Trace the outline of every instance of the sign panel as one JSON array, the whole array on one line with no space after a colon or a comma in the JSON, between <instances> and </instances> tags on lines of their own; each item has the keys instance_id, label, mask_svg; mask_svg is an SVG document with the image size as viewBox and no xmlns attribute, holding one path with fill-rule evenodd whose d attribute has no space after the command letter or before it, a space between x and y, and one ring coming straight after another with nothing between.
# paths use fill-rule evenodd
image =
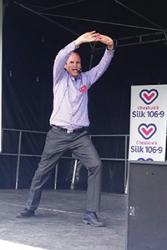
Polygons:
<instances>
[{"instance_id":1,"label":"sign panel","mask_svg":"<svg viewBox=\"0 0 167 250\"><path fill-rule=\"evenodd\" d=\"M167 112L167 85L142 85L138 86L131 86L131 100L130 123L130 132L129 155L129 160L134 160L157 161L165 161L166 145L166 134Z\"/></svg>"}]
</instances>

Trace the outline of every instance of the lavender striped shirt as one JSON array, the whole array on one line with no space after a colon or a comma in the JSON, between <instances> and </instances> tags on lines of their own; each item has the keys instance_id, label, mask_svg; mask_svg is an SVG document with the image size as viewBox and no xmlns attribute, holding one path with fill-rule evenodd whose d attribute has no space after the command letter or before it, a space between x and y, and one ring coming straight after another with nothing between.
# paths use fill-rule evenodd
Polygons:
<instances>
[{"instance_id":1,"label":"lavender striped shirt","mask_svg":"<svg viewBox=\"0 0 167 250\"><path fill-rule=\"evenodd\" d=\"M50 120L50 124L60 126L70 130L76 129L82 127L89 127L88 108L88 90L92 84L96 82L101 76L105 72L109 65L113 56L113 50L108 50L106 49L104 54L102 58L98 64L90 70L85 72L80 73L76 79L70 75L68 73L64 68L64 66L71 52L75 50L76 48L74 41L61 50L60 50L56 57L54 62L53 73L53 109Z\"/></svg>"}]
</instances>

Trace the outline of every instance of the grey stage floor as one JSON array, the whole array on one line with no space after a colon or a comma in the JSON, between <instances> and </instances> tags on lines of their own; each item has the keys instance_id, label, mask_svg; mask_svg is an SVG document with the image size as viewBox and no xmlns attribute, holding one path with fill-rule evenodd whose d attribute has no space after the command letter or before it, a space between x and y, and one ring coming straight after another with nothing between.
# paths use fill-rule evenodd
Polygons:
<instances>
[{"instance_id":1,"label":"grey stage floor","mask_svg":"<svg viewBox=\"0 0 167 250\"><path fill-rule=\"evenodd\" d=\"M40 248L50 250L124 250L126 242L127 222L127 199L126 195L112 194L102 193L101 211L99 216L105 223L107 227L101 228L96 228L82 224L82 217L85 206L86 193L83 191L58 191L48 190L43 192L40 206L34 218L20 219L16 218L16 214L24 207L28 192L27 190L0 190L0 250L14 250L14 247L8 245L8 248L2 247L1 242L14 242L35 247L32 249ZM24 245L20 248L16 248L24 250Z\"/></svg>"}]
</instances>

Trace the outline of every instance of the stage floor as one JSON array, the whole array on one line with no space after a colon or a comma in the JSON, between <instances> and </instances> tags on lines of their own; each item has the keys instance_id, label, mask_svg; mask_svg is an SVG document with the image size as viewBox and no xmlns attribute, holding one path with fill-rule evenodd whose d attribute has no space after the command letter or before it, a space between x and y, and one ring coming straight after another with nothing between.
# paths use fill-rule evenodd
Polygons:
<instances>
[{"instance_id":1,"label":"stage floor","mask_svg":"<svg viewBox=\"0 0 167 250\"><path fill-rule=\"evenodd\" d=\"M85 206L86 195L85 191L78 191L60 190L62 191L46 190L43 193L39 209L38 209L34 218L16 218L16 214L23 208L28 194L28 190L0 190L0 249L5 250L19 250L36 249L59 250L124 250L125 248L127 235L127 196L125 195L105 193L102 194L101 211L99 216L105 223L107 227L95 228L82 223L82 218ZM13 243L20 243L18 245Z\"/></svg>"}]
</instances>

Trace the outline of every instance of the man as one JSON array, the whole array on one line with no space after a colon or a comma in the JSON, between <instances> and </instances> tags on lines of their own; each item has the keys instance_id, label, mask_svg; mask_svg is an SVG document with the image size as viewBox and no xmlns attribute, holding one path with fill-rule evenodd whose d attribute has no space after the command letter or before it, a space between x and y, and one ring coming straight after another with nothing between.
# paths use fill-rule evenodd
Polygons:
<instances>
[{"instance_id":1,"label":"man","mask_svg":"<svg viewBox=\"0 0 167 250\"><path fill-rule=\"evenodd\" d=\"M53 104L53 111L51 115L50 122L51 128L47 135L44 149L42 155L41 160L33 178L28 198L25 209L19 213L17 217L27 217L34 216L40 201L42 188L48 179L51 171L64 152L71 149L73 153L88 170L88 177L87 200L86 211L83 218L83 223L95 226L103 226L103 224L98 218L96 212L98 211L100 202L101 170L102 163L93 144L92 143L87 129L89 125L88 110L87 111L88 97L88 90L100 77L107 69L113 56L113 41L110 37L100 34L94 31L83 34L69 44L58 53L54 61L53 74L53 93L54 97ZM100 42L106 45L106 49L104 54L98 65L97 65L87 72L81 72L81 59L79 54L75 50L83 43Z\"/></svg>"}]
</instances>

